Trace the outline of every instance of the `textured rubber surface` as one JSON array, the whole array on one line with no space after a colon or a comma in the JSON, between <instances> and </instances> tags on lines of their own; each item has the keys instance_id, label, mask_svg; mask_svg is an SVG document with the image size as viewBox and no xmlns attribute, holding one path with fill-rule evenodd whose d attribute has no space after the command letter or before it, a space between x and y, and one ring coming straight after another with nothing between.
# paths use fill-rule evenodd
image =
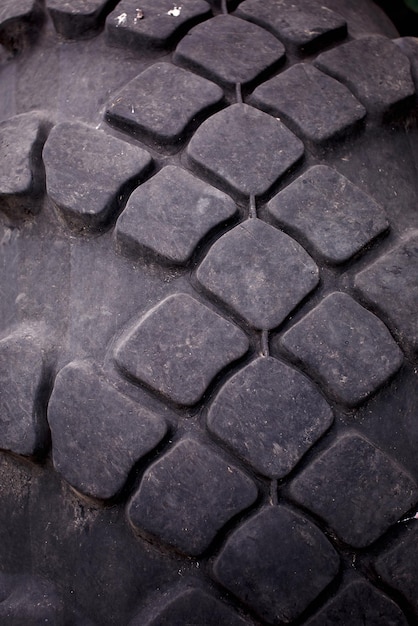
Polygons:
<instances>
[{"instance_id":1,"label":"textured rubber surface","mask_svg":"<svg viewBox=\"0 0 418 626\"><path fill-rule=\"evenodd\" d=\"M366 0L182 0L120 0L5 0L0 9L0 509L0 622L9 625L139 626L382 625L411 626L418 623L418 215L417 40L401 39L378 8Z\"/></svg>"}]
</instances>

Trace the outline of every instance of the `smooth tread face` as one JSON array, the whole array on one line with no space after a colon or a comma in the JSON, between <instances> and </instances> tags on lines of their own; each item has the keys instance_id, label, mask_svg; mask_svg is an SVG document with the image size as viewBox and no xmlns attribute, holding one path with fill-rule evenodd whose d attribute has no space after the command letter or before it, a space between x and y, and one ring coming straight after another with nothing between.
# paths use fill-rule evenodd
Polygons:
<instances>
[{"instance_id":1,"label":"smooth tread face","mask_svg":"<svg viewBox=\"0 0 418 626\"><path fill-rule=\"evenodd\" d=\"M381 206L347 179L335 170L323 165L318 165L310 168L271 200L268 204L268 211L281 226L327 262L334 265L346 262L374 239L388 229L389 223Z\"/></svg>"},{"instance_id":2,"label":"smooth tread face","mask_svg":"<svg viewBox=\"0 0 418 626\"><path fill-rule=\"evenodd\" d=\"M365 581L357 581L349 584L331 601L327 603L317 615L306 622L306 626L334 626L339 623L346 623L352 626L362 626L366 624L370 626L379 626L383 623L388 626L407 626L407 620L395 603L382 593L378 591Z\"/></svg>"},{"instance_id":3,"label":"smooth tread face","mask_svg":"<svg viewBox=\"0 0 418 626\"><path fill-rule=\"evenodd\" d=\"M146 151L82 124L65 122L57 125L52 131L44 147L43 155L46 171L46 185L48 194L71 230L99 230L107 225L112 216L120 210L123 199L141 179L150 168L152 159Z\"/></svg>"},{"instance_id":4,"label":"smooth tread face","mask_svg":"<svg viewBox=\"0 0 418 626\"><path fill-rule=\"evenodd\" d=\"M355 285L358 291L368 304L374 307L402 341L416 353L418 349L418 255L418 233L414 232L403 242L356 276Z\"/></svg>"},{"instance_id":5,"label":"smooth tread face","mask_svg":"<svg viewBox=\"0 0 418 626\"><path fill-rule=\"evenodd\" d=\"M417 622L418 387L417 310L418 44L411 38L401 38L372 0L2 0L0 14L0 623L12 626L184 626L387 626L411 626Z\"/></svg>"},{"instance_id":6,"label":"smooth tread face","mask_svg":"<svg viewBox=\"0 0 418 626\"><path fill-rule=\"evenodd\" d=\"M298 372L279 361L270 357L260 357L236 374L225 384L211 406L208 415L208 427L211 432L233 450L239 457L243 458L260 473L273 479L282 478L291 471L304 454L331 425L333 418L331 409L325 400L308 379Z\"/></svg>"},{"instance_id":7,"label":"smooth tread face","mask_svg":"<svg viewBox=\"0 0 418 626\"><path fill-rule=\"evenodd\" d=\"M57 377L48 408L48 417L54 449L53 459L55 468L76 488L83 493L101 499L106 499L116 494L126 482L128 474L136 462L152 450L163 438L167 429L164 420L124 397L98 376L86 362L74 362L62 369ZM100 406L95 401L95 394L100 395Z\"/></svg>"}]
</instances>

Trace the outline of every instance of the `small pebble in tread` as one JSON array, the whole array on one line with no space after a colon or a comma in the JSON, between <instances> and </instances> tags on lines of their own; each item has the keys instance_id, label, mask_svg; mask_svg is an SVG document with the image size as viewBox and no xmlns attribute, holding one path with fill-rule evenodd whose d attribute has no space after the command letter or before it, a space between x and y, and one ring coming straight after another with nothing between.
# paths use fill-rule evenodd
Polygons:
<instances>
[{"instance_id":1,"label":"small pebble in tread","mask_svg":"<svg viewBox=\"0 0 418 626\"><path fill-rule=\"evenodd\" d=\"M116 7L108 16L106 20L106 36L109 44L139 50L168 49L174 45L178 40L190 27L211 16L210 5L203 0L182 0L180 12L173 12L173 8L177 5L170 0L121 0Z\"/></svg>"}]
</instances>

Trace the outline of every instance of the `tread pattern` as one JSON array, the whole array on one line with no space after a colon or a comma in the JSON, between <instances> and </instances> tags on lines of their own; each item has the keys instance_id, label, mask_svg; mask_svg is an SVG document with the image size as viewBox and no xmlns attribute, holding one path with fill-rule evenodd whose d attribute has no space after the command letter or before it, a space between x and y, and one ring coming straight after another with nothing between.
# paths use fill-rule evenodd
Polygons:
<instances>
[{"instance_id":1,"label":"tread pattern","mask_svg":"<svg viewBox=\"0 0 418 626\"><path fill-rule=\"evenodd\" d=\"M356 276L355 285L362 297L371 305L377 308L380 315L399 338L414 351L418 351L418 322L416 314L418 306L418 287L416 279L418 271L418 238L415 231L400 245L379 259Z\"/></svg>"},{"instance_id":2,"label":"tread pattern","mask_svg":"<svg viewBox=\"0 0 418 626\"><path fill-rule=\"evenodd\" d=\"M418 618L415 546L418 493L416 465L389 441L399 421L407 425L411 451L415 441L411 392L417 369L417 233L414 159L416 44L381 37L392 32L375 8L365 1L354 11L344 0L253 0L233 1L89 0L78 3L16 1L0 8L0 44L21 57L6 64L6 77L23 97L0 105L0 147L0 250L3 263L0 348L0 563L0 619L17 624L44 621L106 626L177 624L243 626L282 624L411 624ZM405 177L386 195L396 176L384 175L400 153ZM45 63L52 76L41 79L35 64ZM27 109L35 92L37 109L44 102L47 113ZM381 422L375 416L383 402L386 408Z\"/></svg>"},{"instance_id":3,"label":"tread pattern","mask_svg":"<svg viewBox=\"0 0 418 626\"><path fill-rule=\"evenodd\" d=\"M105 17L111 10L115 4L115 0L79 0L70 3L65 0L47 0L46 5L54 26L56 30L62 37L70 39L78 39L93 36L100 28Z\"/></svg>"},{"instance_id":4,"label":"tread pattern","mask_svg":"<svg viewBox=\"0 0 418 626\"><path fill-rule=\"evenodd\" d=\"M392 626L406 626L406 619L394 602L378 591L369 584L361 581L355 581L348 585L313 618L306 622L307 626L332 626L339 622L342 623L346 622L356 626L361 626L365 624L372 626L378 626L383 623Z\"/></svg>"},{"instance_id":5,"label":"tread pattern","mask_svg":"<svg viewBox=\"0 0 418 626\"><path fill-rule=\"evenodd\" d=\"M270 356L257 359L236 374L224 385L212 404L208 414L208 427L211 432L222 440L240 457L245 459L260 473L273 479L282 478L291 471L304 454L332 423L332 411L327 403L310 381L297 371ZM256 421L252 418L255 414L260 418Z\"/></svg>"},{"instance_id":6,"label":"tread pattern","mask_svg":"<svg viewBox=\"0 0 418 626\"><path fill-rule=\"evenodd\" d=\"M130 622L129 626L169 626L176 623L181 624L186 624L190 619L190 607L193 607L193 619L196 624L205 624L205 626L216 626L220 624L228 624L228 626L247 626L249 623L213 597L206 593L198 589L189 589L182 590L167 600L158 615L153 617L149 620L144 621L144 616L140 615Z\"/></svg>"},{"instance_id":7,"label":"tread pattern","mask_svg":"<svg viewBox=\"0 0 418 626\"><path fill-rule=\"evenodd\" d=\"M16 116L0 124L0 157L1 161L0 178L0 196L2 203L2 211L14 218L30 213L35 214L40 210L43 193L42 150L50 124L43 117L41 112L31 112Z\"/></svg>"},{"instance_id":8,"label":"tread pattern","mask_svg":"<svg viewBox=\"0 0 418 626\"><path fill-rule=\"evenodd\" d=\"M244 355L249 347L248 340L242 331L219 315L187 294L176 294L165 299L138 322L136 326L122 338L115 352L115 360L119 367L130 376L143 382L178 404L190 406L198 402L215 375L230 363Z\"/></svg>"},{"instance_id":9,"label":"tread pattern","mask_svg":"<svg viewBox=\"0 0 418 626\"><path fill-rule=\"evenodd\" d=\"M196 276L201 285L236 312L249 324L257 329L268 330L278 326L307 294L315 288L319 280L318 269L314 262L296 242L285 234L257 219L249 219L222 236L212 247L197 271ZM288 285L289 267L295 272L295 279L291 286Z\"/></svg>"},{"instance_id":10,"label":"tread pattern","mask_svg":"<svg viewBox=\"0 0 418 626\"><path fill-rule=\"evenodd\" d=\"M410 555L415 553L416 542L417 538L417 530L414 526L408 529L409 532L390 549L386 550L378 559L376 563L376 568L379 575L385 582L398 591L407 598L417 614L418 611L418 603L416 593L416 587L418 580L418 569L416 560L410 558Z\"/></svg>"},{"instance_id":11,"label":"tread pattern","mask_svg":"<svg viewBox=\"0 0 418 626\"><path fill-rule=\"evenodd\" d=\"M115 235L120 248L130 252L136 256L149 251L164 262L181 265L189 261L199 243L210 231L229 221L237 215L237 207L230 197L217 189L205 183L180 167L169 165L156 174L152 179L138 187L131 195L126 206L116 223Z\"/></svg>"}]
</instances>

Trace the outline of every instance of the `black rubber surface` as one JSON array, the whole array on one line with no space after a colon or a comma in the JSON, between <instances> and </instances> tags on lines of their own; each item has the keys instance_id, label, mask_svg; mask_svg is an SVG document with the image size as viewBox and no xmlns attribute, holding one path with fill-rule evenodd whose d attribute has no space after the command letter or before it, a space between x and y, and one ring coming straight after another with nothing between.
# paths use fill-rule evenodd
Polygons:
<instances>
[{"instance_id":1,"label":"black rubber surface","mask_svg":"<svg viewBox=\"0 0 418 626\"><path fill-rule=\"evenodd\" d=\"M125 1L3 0L0 16L0 623L8 626L63 625L98 626L413 625L418 623L418 130L417 126L418 40L401 37L376 5L364 0Z\"/></svg>"}]
</instances>

